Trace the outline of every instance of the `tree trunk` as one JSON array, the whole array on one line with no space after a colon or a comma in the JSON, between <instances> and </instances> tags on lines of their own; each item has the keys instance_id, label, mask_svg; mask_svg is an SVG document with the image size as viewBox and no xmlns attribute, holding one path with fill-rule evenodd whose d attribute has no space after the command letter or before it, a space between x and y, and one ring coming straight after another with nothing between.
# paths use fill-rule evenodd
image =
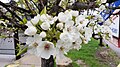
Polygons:
<instances>
[{"instance_id":1,"label":"tree trunk","mask_svg":"<svg viewBox=\"0 0 120 67\"><path fill-rule=\"evenodd\" d=\"M103 40L102 36L100 34L100 41L99 46L104 47L102 40Z\"/></svg>"},{"instance_id":2,"label":"tree trunk","mask_svg":"<svg viewBox=\"0 0 120 67\"><path fill-rule=\"evenodd\" d=\"M48 59L41 58L41 67L54 67L54 60L52 54L51 57Z\"/></svg>"},{"instance_id":3,"label":"tree trunk","mask_svg":"<svg viewBox=\"0 0 120 67\"><path fill-rule=\"evenodd\" d=\"M17 44L19 44L19 41L18 30L15 30L14 33L14 41L15 51L15 55L17 55L18 51L17 50ZM16 56L16 61L17 60L21 58L20 54L19 56Z\"/></svg>"}]
</instances>

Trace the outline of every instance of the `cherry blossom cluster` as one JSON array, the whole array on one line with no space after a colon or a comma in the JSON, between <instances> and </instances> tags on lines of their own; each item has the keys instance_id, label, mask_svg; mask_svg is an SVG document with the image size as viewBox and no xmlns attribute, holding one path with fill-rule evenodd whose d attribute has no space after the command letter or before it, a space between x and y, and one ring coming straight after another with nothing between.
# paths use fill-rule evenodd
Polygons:
<instances>
[{"instance_id":1,"label":"cherry blossom cluster","mask_svg":"<svg viewBox=\"0 0 120 67\"><path fill-rule=\"evenodd\" d=\"M100 26L100 30L99 27L99 25L95 22L103 21L101 16L93 16L93 18L89 19L88 20L89 16L87 15L79 15L79 11L67 10L65 12L61 12L56 16L54 17L47 14L43 14L41 15L39 14L25 24L29 27L25 30L24 34L29 35L32 37L28 37L26 43L27 44L29 45L29 49L28 52L30 53L46 59L49 59L52 54L56 59L56 63L59 64L63 64L61 60L68 58L64 55L67 55L67 52L72 49L77 49L78 51L81 47L81 44L84 43L88 43L91 39L93 32L94 29L95 33L101 32L106 33L106 32L109 33L109 29L108 26Z\"/></svg>"},{"instance_id":2,"label":"cherry blossom cluster","mask_svg":"<svg viewBox=\"0 0 120 67\"><path fill-rule=\"evenodd\" d=\"M63 62L66 62L64 59L69 59L68 63L72 62L71 59L68 58L64 55L67 55L67 51L68 53L71 49L75 49L79 50L81 48L81 44L83 43L87 44L91 39L93 33L98 34L99 34L105 38L111 38L111 29L110 31L109 26L111 23L110 21L104 21L100 14L100 11L102 11L106 8L103 9L104 6L99 7L101 8L97 8L98 12L96 14L88 15L86 13L80 14L79 11L71 10L67 10L58 14L58 16L53 16L46 14L48 13L39 14L29 21L27 21L26 25L29 27L23 32L27 35L31 36L27 38L26 43L28 46L29 44L29 48L28 52L42 58L49 59L51 55L53 55L56 61L56 64L63 64ZM102 26L98 24L100 22L104 22L104 24ZM71 0L71 2L74 2L74 0ZM109 22L110 24L105 24ZM66 63L63 65L68 64ZM101 0L99 1L103 2ZM60 0L62 1L64 0Z\"/></svg>"}]
</instances>

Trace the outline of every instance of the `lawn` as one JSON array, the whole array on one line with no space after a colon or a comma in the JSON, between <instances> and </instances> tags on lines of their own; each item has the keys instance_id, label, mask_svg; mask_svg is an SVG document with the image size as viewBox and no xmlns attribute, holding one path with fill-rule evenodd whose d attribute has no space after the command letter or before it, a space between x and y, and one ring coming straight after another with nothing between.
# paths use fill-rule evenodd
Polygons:
<instances>
[{"instance_id":1,"label":"lawn","mask_svg":"<svg viewBox=\"0 0 120 67\"><path fill-rule=\"evenodd\" d=\"M68 58L69 56L73 61L72 65L74 66L72 67L110 67L109 64L108 65L106 61L104 62L100 61L102 59L98 59L97 55L96 57L96 52L102 48L98 46L99 42L99 41L93 39L87 44L82 45L82 47L79 51L75 50L71 50L68 54ZM79 64L79 66L76 62L76 61L80 61L78 62ZM104 61L104 59L102 60Z\"/></svg>"}]
</instances>

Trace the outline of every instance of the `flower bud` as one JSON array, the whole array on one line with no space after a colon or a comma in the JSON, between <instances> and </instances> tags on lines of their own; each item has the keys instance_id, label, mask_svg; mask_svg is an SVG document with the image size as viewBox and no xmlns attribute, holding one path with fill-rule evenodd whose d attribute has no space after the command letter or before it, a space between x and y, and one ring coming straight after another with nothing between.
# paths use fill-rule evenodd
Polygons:
<instances>
[{"instance_id":1,"label":"flower bud","mask_svg":"<svg viewBox=\"0 0 120 67\"><path fill-rule=\"evenodd\" d=\"M61 31L63 28L63 23L58 23L56 27L58 27Z\"/></svg>"},{"instance_id":2,"label":"flower bud","mask_svg":"<svg viewBox=\"0 0 120 67\"><path fill-rule=\"evenodd\" d=\"M40 34L40 37L45 38L46 36L46 32L42 31Z\"/></svg>"},{"instance_id":3,"label":"flower bud","mask_svg":"<svg viewBox=\"0 0 120 67\"><path fill-rule=\"evenodd\" d=\"M47 22L43 22L41 25L41 28L44 30L48 30L50 26L51 25Z\"/></svg>"}]
</instances>

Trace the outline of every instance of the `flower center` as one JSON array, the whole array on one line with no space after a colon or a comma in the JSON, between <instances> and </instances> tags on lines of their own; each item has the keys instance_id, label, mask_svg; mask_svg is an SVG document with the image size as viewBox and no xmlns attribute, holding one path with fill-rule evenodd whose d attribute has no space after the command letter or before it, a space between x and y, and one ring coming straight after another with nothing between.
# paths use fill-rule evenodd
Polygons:
<instances>
[{"instance_id":1,"label":"flower center","mask_svg":"<svg viewBox=\"0 0 120 67\"><path fill-rule=\"evenodd\" d=\"M39 45L35 42L33 45L33 47L37 47Z\"/></svg>"},{"instance_id":2,"label":"flower center","mask_svg":"<svg viewBox=\"0 0 120 67\"><path fill-rule=\"evenodd\" d=\"M60 47L60 50L63 51L64 49L64 47Z\"/></svg>"},{"instance_id":3,"label":"flower center","mask_svg":"<svg viewBox=\"0 0 120 67\"><path fill-rule=\"evenodd\" d=\"M80 24L83 24L83 21L80 21Z\"/></svg>"},{"instance_id":4,"label":"flower center","mask_svg":"<svg viewBox=\"0 0 120 67\"><path fill-rule=\"evenodd\" d=\"M71 43L74 45L77 43L75 42Z\"/></svg>"},{"instance_id":5,"label":"flower center","mask_svg":"<svg viewBox=\"0 0 120 67\"><path fill-rule=\"evenodd\" d=\"M44 47L45 50L49 50L50 46L49 44L46 44Z\"/></svg>"},{"instance_id":6,"label":"flower center","mask_svg":"<svg viewBox=\"0 0 120 67\"><path fill-rule=\"evenodd\" d=\"M71 30L71 28L67 28L67 31L70 32Z\"/></svg>"}]
</instances>

